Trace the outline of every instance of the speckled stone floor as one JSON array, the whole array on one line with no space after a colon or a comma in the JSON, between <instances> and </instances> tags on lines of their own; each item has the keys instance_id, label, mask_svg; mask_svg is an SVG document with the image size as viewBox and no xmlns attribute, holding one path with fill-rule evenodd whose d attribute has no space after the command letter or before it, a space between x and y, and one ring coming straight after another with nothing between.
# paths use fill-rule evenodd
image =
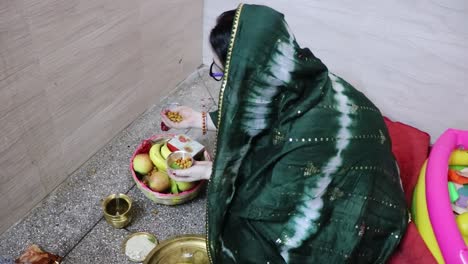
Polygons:
<instances>
[{"instance_id":1,"label":"speckled stone floor","mask_svg":"<svg viewBox=\"0 0 468 264\"><path fill-rule=\"evenodd\" d=\"M209 77L207 67L202 67L193 73L183 82L178 85L169 96L156 103L123 131L122 131L51 193L23 219L0 236L0 259L4 257L17 258L28 245L33 243L50 252L64 257L63 263L133 263L126 259L121 247L123 239L133 232L144 231L156 235L160 241L180 234L205 234L205 192L186 204L175 206L167 206L156 204L145 197L132 180L128 165L131 155L141 141L153 135L161 133L159 114L161 106L169 102L178 102L200 110L211 111L216 109L220 84ZM114 229L104 220L100 204L101 199L112 193L125 193L134 200L134 218L130 225L123 229ZM214 133L203 136L199 130L176 131L185 133L201 142L212 154L214 143Z\"/></svg>"}]
</instances>

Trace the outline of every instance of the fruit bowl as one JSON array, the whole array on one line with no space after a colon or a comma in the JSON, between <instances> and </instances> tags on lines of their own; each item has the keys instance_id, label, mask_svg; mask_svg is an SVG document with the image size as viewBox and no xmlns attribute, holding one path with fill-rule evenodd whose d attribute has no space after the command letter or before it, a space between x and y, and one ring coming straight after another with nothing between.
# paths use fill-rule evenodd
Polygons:
<instances>
[{"instance_id":1,"label":"fruit bowl","mask_svg":"<svg viewBox=\"0 0 468 264\"><path fill-rule=\"evenodd\" d=\"M144 153L148 153L151 148L153 144L166 141L170 139L176 135L170 134L160 134L152 137L143 141L137 148L133 154L130 163L130 170L132 174L132 179L136 182L137 188L141 190L145 196L154 202L159 204L170 205L176 205L184 203L189 201L196 197L199 193L206 181L200 181L195 184L191 189L181 192L177 194L167 193L162 193L151 190L147 185L142 182L142 175L136 173L133 167L133 161L136 155ZM207 159L210 159L209 155Z\"/></svg>"}]
</instances>

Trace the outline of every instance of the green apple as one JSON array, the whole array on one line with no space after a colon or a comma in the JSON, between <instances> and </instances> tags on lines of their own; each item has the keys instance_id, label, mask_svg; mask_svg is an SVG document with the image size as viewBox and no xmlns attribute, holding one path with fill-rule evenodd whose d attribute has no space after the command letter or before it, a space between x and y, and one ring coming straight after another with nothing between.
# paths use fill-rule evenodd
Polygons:
<instances>
[{"instance_id":1,"label":"green apple","mask_svg":"<svg viewBox=\"0 0 468 264\"><path fill-rule=\"evenodd\" d=\"M177 194L179 193L178 188L176 182L177 181L175 181L171 179L170 178L171 188L171 193L173 194Z\"/></svg>"},{"instance_id":2,"label":"green apple","mask_svg":"<svg viewBox=\"0 0 468 264\"><path fill-rule=\"evenodd\" d=\"M181 191L186 191L192 188L195 184L195 182L184 182L176 181L177 186L180 192Z\"/></svg>"},{"instance_id":3,"label":"green apple","mask_svg":"<svg viewBox=\"0 0 468 264\"><path fill-rule=\"evenodd\" d=\"M148 154L139 154L135 156L133 162L133 167L135 171L141 174L147 174L152 170L154 166Z\"/></svg>"}]
</instances>

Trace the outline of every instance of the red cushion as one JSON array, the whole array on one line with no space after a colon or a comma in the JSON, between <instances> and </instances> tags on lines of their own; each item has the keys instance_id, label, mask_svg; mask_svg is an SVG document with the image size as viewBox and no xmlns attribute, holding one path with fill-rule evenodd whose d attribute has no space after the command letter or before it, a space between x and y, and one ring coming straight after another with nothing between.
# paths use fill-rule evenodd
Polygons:
<instances>
[{"instance_id":1,"label":"red cushion","mask_svg":"<svg viewBox=\"0 0 468 264\"><path fill-rule=\"evenodd\" d=\"M400 175L402 182L406 200L409 208L411 205L413 191L417 181L421 167L428 155L430 140L430 136L426 133L415 128L399 122L394 122L385 117L385 122L388 128L392 143L392 149L400 169ZM388 262L392 264L411 263L437 263L425 244L416 227L412 221L408 226L404 236L400 244Z\"/></svg>"},{"instance_id":2,"label":"red cushion","mask_svg":"<svg viewBox=\"0 0 468 264\"><path fill-rule=\"evenodd\" d=\"M388 128L392 143L392 149L400 169L400 175L402 182L407 203L410 208L411 204L413 191L417 181L421 167L428 156L430 140L430 136L426 133L408 125L398 122L394 122L387 118L385 118L385 122Z\"/></svg>"},{"instance_id":3,"label":"red cushion","mask_svg":"<svg viewBox=\"0 0 468 264\"><path fill-rule=\"evenodd\" d=\"M399 245L390 258L386 264L403 264L407 263L410 264L416 263L433 264L437 264L437 262L427 247L419 233L415 225L412 221L408 226L406 232Z\"/></svg>"}]
</instances>

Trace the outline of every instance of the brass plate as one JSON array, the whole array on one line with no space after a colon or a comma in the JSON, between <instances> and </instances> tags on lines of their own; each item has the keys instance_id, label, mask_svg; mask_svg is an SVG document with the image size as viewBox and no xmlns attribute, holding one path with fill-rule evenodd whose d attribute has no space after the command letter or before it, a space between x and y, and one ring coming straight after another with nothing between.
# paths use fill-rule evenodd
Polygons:
<instances>
[{"instance_id":1,"label":"brass plate","mask_svg":"<svg viewBox=\"0 0 468 264\"><path fill-rule=\"evenodd\" d=\"M206 240L203 235L185 235L183 236L178 236L163 242L150 252L143 264L208 264L209 260L207 255Z\"/></svg>"}]
</instances>

